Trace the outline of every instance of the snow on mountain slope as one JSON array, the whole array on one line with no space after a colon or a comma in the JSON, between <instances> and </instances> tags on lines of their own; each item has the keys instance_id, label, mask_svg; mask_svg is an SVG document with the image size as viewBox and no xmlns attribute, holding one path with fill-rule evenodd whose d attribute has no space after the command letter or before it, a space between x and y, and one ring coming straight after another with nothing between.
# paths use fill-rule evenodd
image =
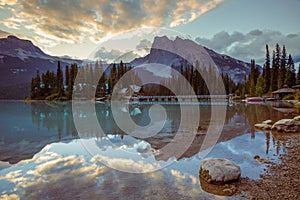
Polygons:
<instances>
[{"instance_id":1,"label":"snow on mountain slope","mask_svg":"<svg viewBox=\"0 0 300 200\"><path fill-rule=\"evenodd\" d=\"M22 60L28 59L30 57L41 58L48 59L51 57L47 55L42 51L42 50L34 45L31 41L27 40L23 40L18 38L14 36L9 36L6 38L1 38L0 41L0 54L9 55L7 56L17 57L21 59Z\"/></svg>"}]
</instances>

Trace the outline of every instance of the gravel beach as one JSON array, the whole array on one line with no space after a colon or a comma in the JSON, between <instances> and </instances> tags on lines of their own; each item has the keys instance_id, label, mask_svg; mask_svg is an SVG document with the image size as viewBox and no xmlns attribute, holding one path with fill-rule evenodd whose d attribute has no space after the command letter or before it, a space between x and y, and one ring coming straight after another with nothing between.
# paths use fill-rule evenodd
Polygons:
<instances>
[{"instance_id":1,"label":"gravel beach","mask_svg":"<svg viewBox=\"0 0 300 200\"><path fill-rule=\"evenodd\" d=\"M256 180L251 180L248 178L242 178L238 184L238 190L237 195L243 198L248 199L276 199L280 200L284 199L299 200L300 198L300 174L299 170L300 164L300 134L288 134L280 136L287 141L287 152L280 155L281 164L272 164L268 166L266 170L266 174L260 176L260 178Z\"/></svg>"}]
</instances>

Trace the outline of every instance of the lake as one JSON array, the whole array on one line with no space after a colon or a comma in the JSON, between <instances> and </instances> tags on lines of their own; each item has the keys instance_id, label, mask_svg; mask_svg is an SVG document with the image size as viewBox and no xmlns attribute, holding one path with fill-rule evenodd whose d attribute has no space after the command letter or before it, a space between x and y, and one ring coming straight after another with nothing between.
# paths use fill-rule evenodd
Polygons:
<instances>
[{"instance_id":1,"label":"lake","mask_svg":"<svg viewBox=\"0 0 300 200\"><path fill-rule=\"evenodd\" d=\"M280 162L278 156L283 153L289 144L282 138L269 132L262 132L254 130L254 124L270 118L274 121L284 118L290 118L300 113L288 105L278 102L263 104L255 104L235 103L229 104L205 103L189 105L182 105L186 110L181 110L180 105L164 104L154 106L149 104L143 104L119 105L114 112L109 103L81 103L72 107L72 103L52 103L38 102L26 103L19 101L0 101L1 114L0 141L0 194L2 198L11 197L19 197L23 199L169 199L215 199L220 197L206 191L201 185L199 178L199 168L201 159L211 157L218 157L230 159L242 168L242 177L253 179L259 178L259 174L263 173L267 165L257 163L253 158L254 154L274 162ZM119 127L129 125L127 121L118 122L115 118L122 119L129 115L131 120L142 129L133 129L132 125L128 126L130 133ZM223 120L215 120L213 111L226 110ZM218 127L221 131L217 137L210 137ZM190 128L195 117L195 112L198 125ZM210 139L215 141L216 145L207 145ZM239 198L233 196L225 198L232 199ZM153 131L159 127L159 132ZM199 109L199 115L195 110ZM160 123L164 117L164 123ZM163 107L164 113L160 111Z\"/></svg>"}]
</instances>

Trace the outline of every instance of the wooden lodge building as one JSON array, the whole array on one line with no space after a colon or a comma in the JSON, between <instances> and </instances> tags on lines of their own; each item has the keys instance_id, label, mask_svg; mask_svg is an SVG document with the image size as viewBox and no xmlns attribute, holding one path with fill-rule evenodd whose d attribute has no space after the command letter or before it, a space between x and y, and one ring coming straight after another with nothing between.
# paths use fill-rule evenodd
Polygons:
<instances>
[{"instance_id":1,"label":"wooden lodge building","mask_svg":"<svg viewBox=\"0 0 300 200\"><path fill-rule=\"evenodd\" d=\"M289 88L286 84L285 86L282 86L284 87L280 89L272 92L272 97L278 99L282 99L287 95L295 93L297 90L293 88ZM298 89L300 88L299 86Z\"/></svg>"}]
</instances>

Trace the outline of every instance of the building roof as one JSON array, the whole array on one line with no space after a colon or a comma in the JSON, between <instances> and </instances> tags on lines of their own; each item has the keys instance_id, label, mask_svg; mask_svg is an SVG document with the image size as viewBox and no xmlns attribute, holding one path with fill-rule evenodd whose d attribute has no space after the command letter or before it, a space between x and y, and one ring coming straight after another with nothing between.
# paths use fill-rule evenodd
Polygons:
<instances>
[{"instance_id":1,"label":"building roof","mask_svg":"<svg viewBox=\"0 0 300 200\"><path fill-rule=\"evenodd\" d=\"M289 93L294 93L295 91L295 89L289 88L283 88L276 91L273 91L272 94L276 94Z\"/></svg>"},{"instance_id":2,"label":"building roof","mask_svg":"<svg viewBox=\"0 0 300 200\"><path fill-rule=\"evenodd\" d=\"M134 93L138 93L141 89L141 87L136 85L130 85L129 88L122 88L120 92L122 94L126 94L129 89L133 89L132 90Z\"/></svg>"}]
</instances>

